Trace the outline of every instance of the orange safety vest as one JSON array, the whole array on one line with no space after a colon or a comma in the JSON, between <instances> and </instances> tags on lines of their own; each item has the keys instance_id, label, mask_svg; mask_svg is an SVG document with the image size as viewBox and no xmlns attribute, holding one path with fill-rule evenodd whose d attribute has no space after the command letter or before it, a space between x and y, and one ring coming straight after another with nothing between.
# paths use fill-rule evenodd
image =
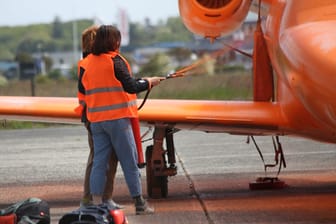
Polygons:
<instances>
[{"instance_id":1,"label":"orange safety vest","mask_svg":"<svg viewBox=\"0 0 336 224\"><path fill-rule=\"evenodd\" d=\"M82 116L83 112L84 109L86 105L85 100L85 95L82 93L78 91L77 94L78 101L79 105L73 110L79 115ZM87 62L86 58L79 60L77 66L77 73L79 79L79 77L81 68L85 69Z\"/></svg>"},{"instance_id":2,"label":"orange safety vest","mask_svg":"<svg viewBox=\"0 0 336 224\"><path fill-rule=\"evenodd\" d=\"M127 117L131 118L138 117L136 97L136 94L129 94L123 90L122 83L115 77L114 70L113 58L118 55L121 56L116 52L110 52L97 56L92 54L86 57L85 71L82 80L82 82L85 88L85 100L87 107L87 117L90 122L95 122L118 119ZM131 71L128 62L122 57L121 57L125 62L129 71Z\"/></svg>"}]
</instances>

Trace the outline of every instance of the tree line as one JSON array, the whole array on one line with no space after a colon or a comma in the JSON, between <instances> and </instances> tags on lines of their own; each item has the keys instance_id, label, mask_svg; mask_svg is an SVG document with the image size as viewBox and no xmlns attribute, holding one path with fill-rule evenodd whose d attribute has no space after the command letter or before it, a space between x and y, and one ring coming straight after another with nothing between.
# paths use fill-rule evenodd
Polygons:
<instances>
[{"instance_id":1,"label":"tree line","mask_svg":"<svg viewBox=\"0 0 336 224\"><path fill-rule=\"evenodd\" d=\"M38 24L23 26L13 26L15 27L4 26L0 27L0 60L15 60L21 54L26 54L30 55L35 53L48 52L56 52L73 50L74 36L75 33L77 40L77 47L80 52L81 46L80 38L83 30L92 25L94 21L89 19L75 20L77 21L62 22L59 17L55 17L54 21L49 24ZM189 41L193 39L193 35L185 28L180 18L178 17L169 17L166 21L162 21L156 25L153 25L148 21L144 23L130 23L130 43L124 50L128 51L155 43L159 42L178 41Z\"/></svg>"}]
</instances>

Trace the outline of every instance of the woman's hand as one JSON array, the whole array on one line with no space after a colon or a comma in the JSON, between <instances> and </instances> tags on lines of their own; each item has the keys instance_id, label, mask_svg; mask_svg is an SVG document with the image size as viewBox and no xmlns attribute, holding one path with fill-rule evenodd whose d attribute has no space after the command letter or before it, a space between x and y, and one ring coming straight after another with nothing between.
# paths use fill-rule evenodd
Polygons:
<instances>
[{"instance_id":1,"label":"woman's hand","mask_svg":"<svg viewBox=\"0 0 336 224\"><path fill-rule=\"evenodd\" d=\"M160 77L154 76L156 77L147 77L143 79L145 79L149 82L150 88L151 88L159 84L160 82L161 81L165 79L164 77Z\"/></svg>"}]
</instances>

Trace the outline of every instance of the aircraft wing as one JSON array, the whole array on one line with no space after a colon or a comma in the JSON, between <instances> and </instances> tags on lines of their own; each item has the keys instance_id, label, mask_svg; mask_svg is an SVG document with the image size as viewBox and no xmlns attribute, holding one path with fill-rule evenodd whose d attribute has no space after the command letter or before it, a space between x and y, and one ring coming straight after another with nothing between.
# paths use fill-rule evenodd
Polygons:
<instances>
[{"instance_id":1,"label":"aircraft wing","mask_svg":"<svg viewBox=\"0 0 336 224\"><path fill-rule=\"evenodd\" d=\"M139 112L139 117L142 124L166 124L178 129L197 130L208 132L224 132L234 134L254 135L283 134L286 126L285 119L282 117L280 108L277 103L265 102L242 101L190 100L169 100L154 99L146 101L143 107ZM69 123L80 123L80 119L74 110L78 103L77 98L59 97L34 97L12 96L0 96L0 118L4 119L13 120L39 121L46 122ZM139 99L138 101L139 105L143 99Z\"/></svg>"},{"instance_id":2,"label":"aircraft wing","mask_svg":"<svg viewBox=\"0 0 336 224\"><path fill-rule=\"evenodd\" d=\"M143 108L139 112L141 122L158 122L170 124L179 129L198 130L208 132L224 132L234 134L250 134L261 135L275 133L279 134L285 126L285 120L281 117L280 108L276 103L264 102L243 101L191 100L148 100Z\"/></svg>"},{"instance_id":3,"label":"aircraft wing","mask_svg":"<svg viewBox=\"0 0 336 224\"><path fill-rule=\"evenodd\" d=\"M61 123L80 123L80 120L78 116L74 111L74 109L78 104L78 98L58 97L36 97L14 96L0 96L0 118L7 120L14 120L33 121Z\"/></svg>"}]
</instances>

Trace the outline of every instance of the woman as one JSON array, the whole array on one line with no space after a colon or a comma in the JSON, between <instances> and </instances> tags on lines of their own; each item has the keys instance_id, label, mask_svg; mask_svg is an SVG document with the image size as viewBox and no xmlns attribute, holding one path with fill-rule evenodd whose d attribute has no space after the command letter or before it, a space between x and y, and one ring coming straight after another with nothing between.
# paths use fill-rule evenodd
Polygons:
<instances>
[{"instance_id":1,"label":"woman","mask_svg":"<svg viewBox=\"0 0 336 224\"><path fill-rule=\"evenodd\" d=\"M94 145L94 153L93 166L90 178L90 188L94 203L98 204L102 202L102 195L106 180L106 172L108 168L108 159L113 148L121 165L129 191L135 202L136 214L152 214L154 211L143 198L142 193L140 174L137 164L137 156L135 143L131 125L131 118L138 118L136 99L136 93L146 90L158 84L162 78L160 77L155 77L140 79L136 79L131 76L131 70L127 60L120 55L119 51L121 40L120 32L116 27L109 25L102 25L97 31L93 47L93 52L87 58L86 68L82 70L80 77L79 91L84 92L87 106L87 117L91 124L90 126L92 133Z\"/></svg>"}]
</instances>

